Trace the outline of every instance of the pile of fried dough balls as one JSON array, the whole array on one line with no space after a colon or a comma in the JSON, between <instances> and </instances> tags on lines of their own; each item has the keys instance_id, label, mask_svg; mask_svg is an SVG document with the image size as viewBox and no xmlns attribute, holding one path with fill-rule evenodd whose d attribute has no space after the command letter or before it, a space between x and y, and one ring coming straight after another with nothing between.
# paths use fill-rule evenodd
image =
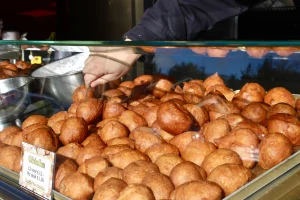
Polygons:
<instances>
[{"instance_id":1,"label":"pile of fried dough balls","mask_svg":"<svg viewBox=\"0 0 300 200\"><path fill-rule=\"evenodd\" d=\"M16 172L20 171L21 142L23 141L57 153L57 161L54 187L58 192L73 199L116 199L120 200L139 199L147 200L158 199L204 199L217 200L226 197L256 177L254 168L270 169L294 153L293 148L300 145L300 101L296 100L290 92L282 87L277 87L266 92L262 86L256 83L247 83L236 93L226 86L217 73L204 80L192 80L177 85L166 77L158 76L142 75L131 81L122 82L118 88L105 91L102 99L96 99L93 90L89 90L87 99L85 85L76 89L72 97L73 103L67 111L61 111L48 118L37 115L30 116L23 122L22 127L9 127L1 132L0 165Z\"/></svg>"}]
</instances>

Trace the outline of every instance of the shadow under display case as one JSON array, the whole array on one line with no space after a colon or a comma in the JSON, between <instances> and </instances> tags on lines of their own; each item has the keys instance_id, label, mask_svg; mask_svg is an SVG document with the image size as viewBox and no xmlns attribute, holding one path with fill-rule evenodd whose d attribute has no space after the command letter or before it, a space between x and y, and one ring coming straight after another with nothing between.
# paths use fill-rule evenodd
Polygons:
<instances>
[{"instance_id":1,"label":"shadow under display case","mask_svg":"<svg viewBox=\"0 0 300 200\"><path fill-rule=\"evenodd\" d=\"M152 41L138 42L106 41L91 42L87 41L0 41L0 50L13 45L13 53L20 57L13 59L1 56L0 104L0 120L1 124L0 141L0 189L11 185L6 191L17 199L22 195L31 195L18 185L20 167L18 163L21 155L21 142L24 141L57 153L57 164L54 179L54 199L81 198L98 198L105 189L99 182L105 185L100 173L123 180L117 180L115 197L123 197L132 189L131 197L138 194L145 195L149 198L178 199L192 197L207 197L211 199L300 199L299 185L300 105L299 95L300 59L300 41L207 41L185 42L157 42ZM87 97L83 79L82 69L85 60L93 54L101 57L101 65L123 64L130 57L138 58L128 73L118 80L100 86L88 92L93 98ZM19 60L29 63L34 55L40 56L42 61L38 66L28 65L28 73L6 74L8 62ZM76 133L81 136L74 139L65 138L74 133L68 132L68 120L81 117L83 121L84 131ZM30 136L35 130L28 127L37 126L48 130L51 136L48 141L59 141L53 146L36 141L43 133L36 134L34 138ZM85 180L87 184L71 178L73 173ZM62 155L68 158L69 168L59 169L66 161ZM113 167L119 172L114 175L107 175ZM78 111L83 104L92 109ZM35 121L33 117L45 116L42 121ZM13 112L20 103L24 109ZM160 177L155 181L151 180L152 176ZM123 127L116 132L112 130L117 127ZM133 171L138 171L138 175L131 175ZM14 199L3 195L2 199ZM14 154L7 148L14 148ZM88 106L91 101L97 102ZM3 52L6 56L9 51ZM122 52L123 57L118 56Z\"/></svg>"}]
</instances>

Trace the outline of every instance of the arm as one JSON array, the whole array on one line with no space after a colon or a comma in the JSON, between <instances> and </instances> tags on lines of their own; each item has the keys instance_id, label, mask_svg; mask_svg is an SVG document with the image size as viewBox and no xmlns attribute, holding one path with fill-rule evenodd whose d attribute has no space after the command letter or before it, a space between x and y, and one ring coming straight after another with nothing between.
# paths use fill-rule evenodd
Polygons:
<instances>
[{"instance_id":1,"label":"arm","mask_svg":"<svg viewBox=\"0 0 300 200\"><path fill-rule=\"evenodd\" d=\"M258 0L158 0L156 4L151 8L148 9L138 24L131 30L124 35L124 38L129 38L133 40L195 40L200 32L211 29L216 22L224 20L242 13L247 10L249 6L260 1Z\"/></svg>"}]
</instances>

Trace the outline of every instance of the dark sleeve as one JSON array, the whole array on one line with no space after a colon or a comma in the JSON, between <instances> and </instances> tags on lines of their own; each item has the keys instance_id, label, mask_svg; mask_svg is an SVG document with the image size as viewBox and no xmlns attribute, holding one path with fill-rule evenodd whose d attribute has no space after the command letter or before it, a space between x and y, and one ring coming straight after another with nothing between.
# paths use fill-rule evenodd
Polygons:
<instances>
[{"instance_id":1,"label":"dark sleeve","mask_svg":"<svg viewBox=\"0 0 300 200\"><path fill-rule=\"evenodd\" d=\"M196 39L200 32L211 29L215 23L237 15L247 10L250 5L257 2L259 0L186 0L158 0L152 8L147 9L144 15L138 24L132 29L124 35L124 38L128 38L132 40L192 40Z\"/></svg>"}]
</instances>

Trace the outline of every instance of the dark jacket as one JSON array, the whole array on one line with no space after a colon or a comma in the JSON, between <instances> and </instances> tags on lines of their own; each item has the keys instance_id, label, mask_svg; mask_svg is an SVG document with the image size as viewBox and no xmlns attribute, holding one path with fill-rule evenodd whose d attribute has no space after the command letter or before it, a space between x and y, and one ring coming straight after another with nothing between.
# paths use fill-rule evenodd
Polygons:
<instances>
[{"instance_id":1,"label":"dark jacket","mask_svg":"<svg viewBox=\"0 0 300 200\"><path fill-rule=\"evenodd\" d=\"M260 1L261 0L158 0L152 8L147 9L144 15L138 24L132 29L124 35L124 38L128 38L132 40L193 40L197 38L201 32L211 29L215 23L240 14L247 10L252 5Z\"/></svg>"}]
</instances>

